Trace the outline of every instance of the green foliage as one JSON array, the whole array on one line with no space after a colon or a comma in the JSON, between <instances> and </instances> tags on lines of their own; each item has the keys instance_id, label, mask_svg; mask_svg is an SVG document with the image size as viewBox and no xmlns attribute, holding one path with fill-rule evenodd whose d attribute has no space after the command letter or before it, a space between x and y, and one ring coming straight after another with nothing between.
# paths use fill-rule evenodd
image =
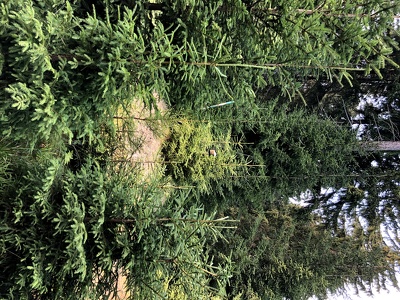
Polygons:
<instances>
[{"instance_id":1,"label":"green foliage","mask_svg":"<svg viewBox=\"0 0 400 300\"><path fill-rule=\"evenodd\" d=\"M229 266L213 265L204 249L205 237L221 238L218 228L224 221L213 220L213 216L205 215L201 207L187 206L185 193L174 195L165 206L161 205L162 190L155 188L159 183L137 184L136 179L138 174L135 170L109 166L103 169L96 160L89 160L76 172L68 171L60 160L52 159L46 163L40 159L21 169L15 165L8 172L15 183L2 191L0 204L2 224L1 229L2 240L0 265L7 277L2 276L0 291L2 297L17 295L23 300L34 296L43 299L63 298L68 299L97 299L105 295L114 293L118 273L123 272L127 278L126 290L137 299L156 299L166 292L163 288L164 278L170 278L185 285L190 283L199 294L201 290L207 295L220 293L220 289L207 290L207 282L213 277L223 285L229 274ZM162 272L166 277L154 277L157 272Z\"/></svg>"},{"instance_id":2,"label":"green foliage","mask_svg":"<svg viewBox=\"0 0 400 300\"><path fill-rule=\"evenodd\" d=\"M357 165L352 167L357 176L353 176L347 185L330 191L325 193L316 193L313 198L308 203L316 209L320 209L324 217L324 221L334 232L341 232L346 223L358 222L358 218L362 219L364 226L369 229L365 233L368 238L370 229L373 234L382 230L388 233L388 243L392 236L396 240L399 234L398 222L399 218L398 209L398 204L399 190L398 185L399 179L398 172L398 166L399 156L379 153L373 153L375 154L365 155L360 154L357 158ZM346 218L348 222L343 222L341 218ZM394 242L390 240L390 245Z\"/></svg>"},{"instance_id":3,"label":"green foliage","mask_svg":"<svg viewBox=\"0 0 400 300\"><path fill-rule=\"evenodd\" d=\"M235 217L240 217L240 223L236 231L229 231L224 235L230 243L213 243L211 247L215 249L216 256L220 253L232 253L232 259L236 264L235 272L227 289L231 297L235 296L239 299L251 299L257 295L262 299L307 299L313 295L321 299L325 299L327 294L345 290L348 283L354 284L357 288L369 292L373 285L379 285L383 288L387 287L381 277L389 278L395 283L396 263L388 261L388 249L383 246L382 241L373 243L367 243L363 236L356 232L343 236L334 236L321 224L320 219L317 215L310 214L303 208L291 205L287 205L270 209L264 212L238 210L234 206L226 212Z\"/></svg>"},{"instance_id":4,"label":"green foliage","mask_svg":"<svg viewBox=\"0 0 400 300\"><path fill-rule=\"evenodd\" d=\"M331 175L340 177L347 172L355 140L351 135L332 123L300 111L293 111L262 100L275 98L279 92L289 98L300 92L303 78L324 76L329 80L353 80L349 70L380 73L386 63L398 67L390 55L397 43L386 33L399 6L389 1L356 2L326 1L318 7L309 1L212 1L184 0L155 3L124 1L5 0L0 5L0 131L3 137L0 142L0 270L0 297L23 299L97 299L115 296L118 275L127 276L126 288L134 299L208 299L232 296L300 299L315 294L323 298L328 289L335 290L343 286L343 281L328 276L336 272L349 275L349 282L357 286L379 282L376 277L394 279L390 263L398 261L397 253L383 247L381 237L373 226L368 234L355 230L353 236L338 237L320 229L319 222L299 209L283 206L278 210L270 205L307 189L340 185ZM170 127L171 136L165 145L166 162L175 182L181 186L195 185L196 191L164 192L162 179L139 180L139 169L110 163L116 128L112 118L119 109L131 107L132 98L140 98L149 109L155 102L154 91L173 105L192 112ZM216 219L214 208L230 201L245 208L271 206L266 215L254 213L245 214L237 231L220 233L226 219ZM235 106L225 110L204 110L208 105L235 100ZM361 201L362 187L354 185L347 195L350 200ZM229 285L231 254L237 264L237 273ZM274 86L274 94L262 99L255 92ZM195 203L199 193L210 198L208 206ZM372 216L377 208L376 200L365 215ZM377 271L371 267L376 261L385 267ZM217 157L207 155L210 148L216 149ZM396 212L384 214L397 221ZM196 113L200 121L186 119ZM226 235L231 245L222 244ZM249 159L255 168L249 169Z\"/></svg>"},{"instance_id":5,"label":"green foliage","mask_svg":"<svg viewBox=\"0 0 400 300\"><path fill-rule=\"evenodd\" d=\"M271 114L274 118L270 124L261 124L257 129L253 129L257 134L258 143L254 152L254 158L257 162L259 156L263 158L259 161L266 165L265 170L266 175L271 176L272 181L278 189L284 189L289 179L298 189L292 191L297 192L304 190L302 180L307 179L307 186L322 185L321 181L335 182L329 175L338 176L345 173L347 165L351 159L351 155L356 143L354 137L346 130L339 127L331 121L319 119L312 115L306 115L301 111L289 112L285 120L281 114L285 114L284 110L280 109L279 111L275 111Z\"/></svg>"},{"instance_id":6,"label":"green foliage","mask_svg":"<svg viewBox=\"0 0 400 300\"><path fill-rule=\"evenodd\" d=\"M398 171L399 154L394 152L380 152L366 153L362 151L353 153L354 161L348 168L353 171L347 182L327 191L320 191L316 190L313 198L308 203L324 214L324 221L333 231L342 232L344 224L341 220L345 218L349 223L355 222L361 217L368 237L370 232L375 233L381 231L392 232L386 236L398 236L398 188L399 180ZM341 86L336 82L329 83L326 79L310 79L306 84L311 88L307 93L307 100L309 104L309 110L314 111L323 116L345 124L345 126L356 128L358 137L363 140L374 141L398 140L399 125L398 116L399 99L398 94L398 86L399 70L388 65L381 71L383 79L373 74L366 76L359 74L353 74L352 86L348 84ZM398 62L400 53L397 49L390 55L390 59ZM389 35L398 41L398 34L390 30ZM389 241L392 246L397 244Z\"/></svg>"},{"instance_id":7,"label":"green foliage","mask_svg":"<svg viewBox=\"0 0 400 300\"><path fill-rule=\"evenodd\" d=\"M174 181L180 184L186 183L190 185L194 185L199 191L207 193L215 192L211 187L226 185L225 178L234 175L239 166L236 159L235 150L232 146L229 131L223 135L213 134L212 123L186 119L178 119L180 120L170 126L170 137L165 146L165 153L167 168L173 176ZM210 150L216 150L216 156L209 154Z\"/></svg>"},{"instance_id":8,"label":"green foliage","mask_svg":"<svg viewBox=\"0 0 400 300\"><path fill-rule=\"evenodd\" d=\"M301 79L311 76L317 77L324 75L331 80L353 80L350 71L378 72L387 63L397 67L397 63L388 56L396 45L393 39L385 37L387 28L393 27L393 16L399 11L399 6L387 1L375 1L371 3L359 3L327 2L317 5L309 1L291 1L290 3L282 1L243 1L237 0L208 2L200 1L171 1L167 0L162 2L162 12L158 18L163 23L165 28L171 27L175 31L173 43L178 45L186 55L184 61L175 61L176 67L167 79L172 84L171 93L173 103L179 105L183 103L197 109L204 106L210 98L217 103L225 98L232 98L239 103L244 103L251 98L251 93L247 93L248 89L263 87L266 84L277 87L282 93L291 98L300 93ZM371 15L371 11L378 12Z\"/></svg>"},{"instance_id":9,"label":"green foliage","mask_svg":"<svg viewBox=\"0 0 400 300\"><path fill-rule=\"evenodd\" d=\"M306 190L319 191L321 187L330 186L339 186L349 180L345 177L350 173L349 167L353 160L354 151L358 149L357 142L353 133L329 120L325 120L299 109L292 111L287 107L272 102L262 106L254 112L259 118L244 123L241 119L232 118L230 124L234 129L233 134L239 137L241 145L238 155L238 161L248 161L232 178L225 179L233 185L232 192L225 191L225 196L229 203L241 203L246 207L250 204L254 209L264 207L265 203L276 202L287 202L288 197L298 195Z\"/></svg>"},{"instance_id":10,"label":"green foliage","mask_svg":"<svg viewBox=\"0 0 400 300\"><path fill-rule=\"evenodd\" d=\"M154 100L152 94L155 89L162 93L163 80L158 81L157 73L162 63L158 59L158 53L164 50L161 39L168 42L161 25L154 30L154 39L161 43L152 43L154 58L145 54L148 47L140 33L135 31L132 26L136 23L135 11L129 10L119 11L117 18L112 20L109 15L102 19L97 17L95 13L86 15L82 18L75 17L73 8L67 1L58 9L45 10L36 6L34 2L29 1L21 7L18 2L8 3L5 7L8 13L1 35L2 43L2 97L3 101L0 106L1 118L1 133L16 140L28 139L32 148L48 139L71 144L73 139L79 139L85 143L102 145L101 132L105 127L115 131L112 117L119 105L126 105L133 99L132 94L139 96L150 106ZM147 60L147 68L141 65Z\"/></svg>"}]
</instances>

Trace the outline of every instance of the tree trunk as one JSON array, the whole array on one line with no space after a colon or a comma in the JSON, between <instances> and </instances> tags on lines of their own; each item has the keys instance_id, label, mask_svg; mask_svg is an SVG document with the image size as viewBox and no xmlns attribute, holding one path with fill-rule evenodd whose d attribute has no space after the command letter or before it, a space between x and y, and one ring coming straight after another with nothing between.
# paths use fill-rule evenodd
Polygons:
<instances>
[{"instance_id":1,"label":"tree trunk","mask_svg":"<svg viewBox=\"0 0 400 300\"><path fill-rule=\"evenodd\" d=\"M362 142L362 146L364 150L372 152L377 151L398 152L396 151L400 152L400 141L376 141L372 142Z\"/></svg>"}]
</instances>

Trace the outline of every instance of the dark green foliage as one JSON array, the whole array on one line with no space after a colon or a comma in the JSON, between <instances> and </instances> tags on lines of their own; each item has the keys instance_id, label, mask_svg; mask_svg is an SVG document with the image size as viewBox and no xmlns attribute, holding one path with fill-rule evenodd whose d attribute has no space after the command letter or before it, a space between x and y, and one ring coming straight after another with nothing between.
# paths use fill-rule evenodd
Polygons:
<instances>
[{"instance_id":1,"label":"dark green foliage","mask_svg":"<svg viewBox=\"0 0 400 300\"><path fill-rule=\"evenodd\" d=\"M342 1L327 1L318 6L308 1L293 1L289 3L280 1L242 1L238 0L206 2L202 1L165 1L153 9L159 9L159 18L166 28L170 27L175 32L173 42L186 53L185 60L177 64L187 64L175 69L168 78L175 88L171 88L171 101L178 106L183 102L195 108L205 106L208 96L217 102L230 96L240 103L252 98L251 93L247 93L248 87L277 86L279 91L290 97L299 92L303 79L312 76L318 77L324 75L331 80L335 78L341 81L343 77L351 81L350 70L370 72L371 68L379 73L385 62L398 66L388 55L397 44L390 38L385 38L386 30L392 26L392 18L399 9L398 5L385 1L378 1L370 3L342 3ZM220 82L222 89L215 88ZM376 10L378 14L370 14ZM365 31L366 26L372 27ZM241 87L241 93L236 87Z\"/></svg>"},{"instance_id":2,"label":"dark green foliage","mask_svg":"<svg viewBox=\"0 0 400 300\"><path fill-rule=\"evenodd\" d=\"M347 282L364 291L371 291L373 284L385 288L385 282L382 277L391 279L396 285L395 272L396 263L388 262L388 258L391 254L390 248L384 246L382 239L373 243L365 241L359 227L350 234L343 236L334 236L321 225L318 215L309 214L304 208L291 205L269 209L264 213L253 211L237 211L234 206L226 212L241 219L237 231L228 231L225 235L229 242L212 244L216 251L214 255L232 253L232 258L236 265L236 271L228 287L229 296L242 295L241 299L251 299L250 295L255 294L261 299L308 299L313 295L321 299L325 299L328 293L345 290Z\"/></svg>"},{"instance_id":3,"label":"dark green foliage","mask_svg":"<svg viewBox=\"0 0 400 300\"><path fill-rule=\"evenodd\" d=\"M365 226L374 233L383 230L391 233L387 236L397 237L399 233L399 229L398 225L399 219L399 176L398 163L399 159L399 155L389 155L376 153L365 156L359 156L357 160L357 166L352 168L355 174L347 185L336 189L331 189L323 193L316 193L309 203L312 207L321 209L324 220L327 226L337 232L343 230L343 224L342 219L346 218L350 223L355 221L356 218L361 218Z\"/></svg>"},{"instance_id":4,"label":"dark green foliage","mask_svg":"<svg viewBox=\"0 0 400 300\"><path fill-rule=\"evenodd\" d=\"M315 190L315 196L309 202L312 207L322 209L327 225L335 230L342 230L341 217L346 216L347 220L354 220L360 216L364 223L374 233L382 229L391 232L394 236L398 236L398 187L399 183L398 172L398 165L399 155L395 152L382 153L369 148L370 153L360 152L354 152L354 163L348 167L352 172L347 183L327 191ZM394 141L399 139L399 97L398 92L399 70L389 65L380 71L384 78L373 75L363 76L354 74L353 87L347 84L340 86L337 82L329 83L322 80L316 81L310 80L312 86L307 97L309 96L310 109L334 120L357 129L359 137L368 141ZM394 62L399 62L399 51L395 50L390 57Z\"/></svg>"},{"instance_id":5,"label":"dark green foliage","mask_svg":"<svg viewBox=\"0 0 400 300\"><path fill-rule=\"evenodd\" d=\"M217 182L210 182L210 189L219 193L204 196L202 200L209 209L223 209L232 205L241 205L255 209L261 208L272 203L287 203L289 197L297 196L306 191L319 192L323 186L340 187L350 181L348 176L354 163L354 153L359 147L354 134L345 128L329 120L325 120L303 110L290 110L287 105L279 105L275 101L268 104L261 105L249 111L239 106L208 110L206 117L217 133L232 130L232 138L230 142L236 155L235 171ZM230 118L219 119L225 109Z\"/></svg>"},{"instance_id":6,"label":"dark green foliage","mask_svg":"<svg viewBox=\"0 0 400 300\"><path fill-rule=\"evenodd\" d=\"M345 176L348 172L348 167L352 160L353 152L356 148L356 140L352 134L329 120L322 120L301 110L290 111L286 108L270 104L259 111L260 117L258 121L249 122L244 125L240 125L243 129L236 134L242 136L241 140L243 144L241 151L243 157L249 161L249 168L244 169L235 180L242 183L242 190L246 198L263 202L295 195L308 189L319 191L321 186L333 186L340 185L345 180ZM257 200L257 195L263 197Z\"/></svg>"},{"instance_id":7,"label":"dark green foliage","mask_svg":"<svg viewBox=\"0 0 400 300\"><path fill-rule=\"evenodd\" d=\"M65 169L61 161L43 156L34 161L15 164L2 174L2 180L9 174L12 185L3 187L0 204L2 224L0 228L2 238L0 266L3 274L0 289L1 297L17 296L21 299L37 298L42 299L98 299L104 295L116 293L117 274L123 272L127 278L127 289L142 299L148 299L167 292L163 290L164 279L170 276L185 282L206 284L209 279L205 270L210 270L223 285L226 272L216 266L210 267L201 263L208 260L208 254L204 250L205 236L219 237L219 230L214 227L212 217L204 214L200 208L185 206L185 194L175 195L169 204L161 206L162 191L150 183L136 184L137 173L122 166L101 168L96 160L88 160L74 173ZM161 272L162 277L153 277L157 272ZM189 277L180 275L191 273Z\"/></svg>"},{"instance_id":8,"label":"dark green foliage","mask_svg":"<svg viewBox=\"0 0 400 300\"><path fill-rule=\"evenodd\" d=\"M389 218L397 231L397 209L389 210L398 195L398 177L384 183L375 180L372 185L377 187L366 208L357 211L365 184L361 179L349 187L345 204L334 209L339 212L331 224L303 209L286 205L289 197L307 190L318 191L325 186L341 188L344 175L363 165L352 164L356 142L352 134L334 123L275 101L279 97L295 99L311 80L352 80L353 72L374 70L379 78L385 62L398 67L391 53L396 46L391 20L399 6L391 1L326 1L318 7L309 1L209 1L183 0L152 3L124 0L89 1L39 0L5 0L0 5L0 201L0 297L24 299L100 299L115 295L118 274L127 276L126 286L134 299L161 299L170 298L209 299L213 296L230 296L255 293L269 299L302 299L312 295L324 297L327 292L343 288L344 280L361 287L388 278L393 281L393 267L399 255L384 245L379 230L379 218ZM199 119L172 125L171 136L165 147L166 158L175 164L166 169L181 186L198 185L194 191L184 188L166 192L164 179L141 180L138 170L128 165L112 163L117 128L112 117L120 110L131 110L133 99L141 99L148 109L155 103L154 91L175 108ZM219 231L227 223L224 218L215 220L215 207L221 210L231 206L230 214L241 219L238 230L226 232L228 245ZM366 233L355 220L351 234L347 236L341 217L360 212L371 226ZM235 105L211 110L205 107L227 101L235 101ZM238 270L229 284L231 254ZM206 155L211 146L218 150L217 158ZM386 161L377 159L379 168L386 169ZM325 82L320 84L317 92L324 94ZM382 199L388 203L381 205L378 197L390 190ZM320 199L310 208L317 208L324 201ZM334 224L332 232L322 228Z\"/></svg>"}]
</instances>

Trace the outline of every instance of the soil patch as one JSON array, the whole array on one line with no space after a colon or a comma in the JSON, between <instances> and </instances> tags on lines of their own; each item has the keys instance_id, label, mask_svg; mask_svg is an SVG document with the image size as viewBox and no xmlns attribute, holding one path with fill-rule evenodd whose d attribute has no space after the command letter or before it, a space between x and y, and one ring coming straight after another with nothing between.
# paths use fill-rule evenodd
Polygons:
<instances>
[{"instance_id":1,"label":"soil patch","mask_svg":"<svg viewBox=\"0 0 400 300\"><path fill-rule=\"evenodd\" d=\"M141 180L145 181L149 180L153 176L159 176L157 170L163 165L160 164L161 156L161 150L163 143L168 138L168 126L163 126L162 118L167 112L167 104L154 93L157 100L155 109L150 110L144 106L144 103L138 100L134 102L127 113L123 113L115 118L116 126L117 124L119 145L115 152L114 159L130 163L135 167L140 168L140 172L142 176ZM126 299L130 295L126 293L125 286L126 277L120 274L117 285L118 292L117 299Z\"/></svg>"},{"instance_id":2,"label":"soil patch","mask_svg":"<svg viewBox=\"0 0 400 300\"><path fill-rule=\"evenodd\" d=\"M144 179L146 179L154 174L156 169L160 167L160 154L163 143L168 136L168 126L163 126L162 122L162 118L167 112L167 104L155 94L157 100L156 105L157 109L150 110L144 106L143 102L137 101L134 102L128 113L116 119L119 137L119 144L115 154L115 159L124 161L128 161L133 165L140 168Z\"/></svg>"}]
</instances>

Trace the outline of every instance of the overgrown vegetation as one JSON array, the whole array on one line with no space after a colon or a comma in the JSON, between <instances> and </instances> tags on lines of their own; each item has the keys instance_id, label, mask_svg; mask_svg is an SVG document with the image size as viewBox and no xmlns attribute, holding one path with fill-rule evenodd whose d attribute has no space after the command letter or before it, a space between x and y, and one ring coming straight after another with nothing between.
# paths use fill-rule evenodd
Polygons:
<instances>
[{"instance_id":1,"label":"overgrown vegetation","mask_svg":"<svg viewBox=\"0 0 400 300\"><path fill-rule=\"evenodd\" d=\"M154 1L5 0L0 5L0 258L0 297L12 299L98 299L118 296L118 281L125 277L125 296L135 299L306 299L312 295L324 300L329 292L344 292L348 284L371 293L373 285L385 289L388 281L397 286L396 271L399 260L398 157L376 153L369 155L361 151L355 132L334 117L342 104L346 116L359 102L354 91L372 93L361 80L379 80L398 69L398 35L392 18L400 9L393 1L356 2L326 1L315 5L308 1L200 1L194 0ZM155 114L148 122L156 122L159 117L169 133L162 150L160 176L144 177L138 164L120 158L121 130L125 130L133 149L140 149L140 138L134 135L135 119L128 122L133 127L121 128L116 121L122 110L129 111L135 101L142 101L147 109L155 108L156 92L170 107L168 115ZM383 88L374 94L384 97L389 110L374 114L364 109L365 116L380 122L368 122L367 136L376 138L380 132L397 132L398 95L397 80L379 81ZM303 195L309 193L303 206L291 204L289 200ZM336 103L333 99L344 99L351 94L352 104ZM390 242L381 230L391 233ZM229 106L212 106L229 101Z\"/></svg>"},{"instance_id":2,"label":"overgrown vegetation","mask_svg":"<svg viewBox=\"0 0 400 300\"><path fill-rule=\"evenodd\" d=\"M229 133L224 136L213 134L211 122L205 122L197 120L180 119L170 127L170 140L167 141L165 148L165 156L167 167L167 171L171 173L175 182L179 184L186 184L194 186L201 192L206 193L215 193L212 187L213 185L222 186L226 185L225 178L236 174L237 169L246 165L240 166L235 151L231 144L231 137Z\"/></svg>"}]
</instances>

